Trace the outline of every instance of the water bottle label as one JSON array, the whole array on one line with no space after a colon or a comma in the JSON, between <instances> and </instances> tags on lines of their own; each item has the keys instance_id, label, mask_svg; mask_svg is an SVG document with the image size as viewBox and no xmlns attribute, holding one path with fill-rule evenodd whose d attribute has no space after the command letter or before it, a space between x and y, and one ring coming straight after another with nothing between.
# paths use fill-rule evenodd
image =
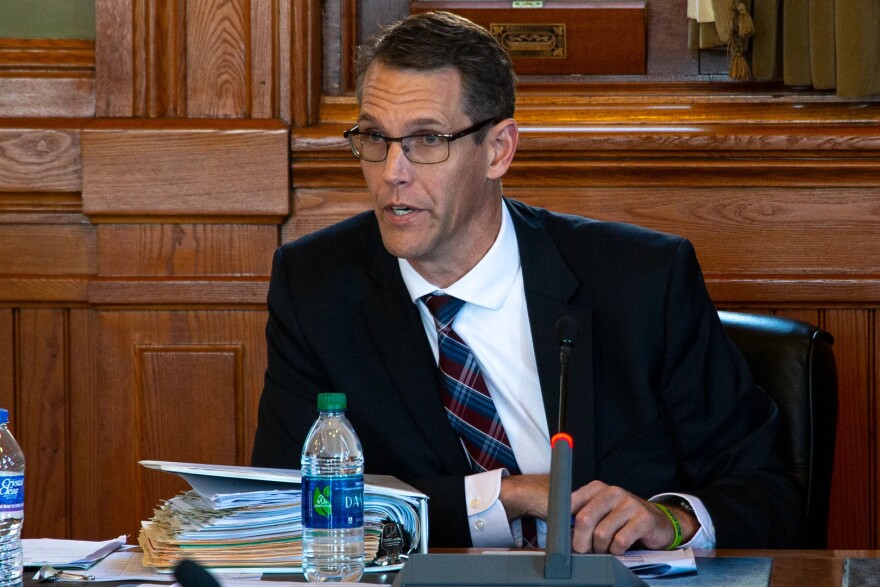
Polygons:
<instances>
[{"instance_id":1,"label":"water bottle label","mask_svg":"<svg viewBox=\"0 0 880 587\"><path fill-rule=\"evenodd\" d=\"M0 477L0 513L19 512L23 510L24 502L24 475L11 475Z\"/></svg>"},{"instance_id":2,"label":"water bottle label","mask_svg":"<svg viewBox=\"0 0 880 587\"><path fill-rule=\"evenodd\" d=\"M334 528L338 529L355 528L363 526L363 495L364 483L361 475L344 477L302 477L302 527L322 529Z\"/></svg>"}]
</instances>

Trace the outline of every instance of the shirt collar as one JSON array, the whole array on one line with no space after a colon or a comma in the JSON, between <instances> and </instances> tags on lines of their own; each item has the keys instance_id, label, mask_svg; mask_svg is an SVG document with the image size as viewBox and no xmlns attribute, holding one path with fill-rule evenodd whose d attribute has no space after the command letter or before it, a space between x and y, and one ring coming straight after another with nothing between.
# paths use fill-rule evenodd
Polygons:
<instances>
[{"instance_id":1,"label":"shirt collar","mask_svg":"<svg viewBox=\"0 0 880 587\"><path fill-rule=\"evenodd\" d=\"M498 236L492 246L476 266L457 281L445 289L437 287L426 280L404 259L398 258L401 274L411 298L414 303L424 295L437 291L441 291L470 303L495 311L502 306L513 286L520 267L520 260L515 229L507 206L502 202L502 221Z\"/></svg>"}]
</instances>

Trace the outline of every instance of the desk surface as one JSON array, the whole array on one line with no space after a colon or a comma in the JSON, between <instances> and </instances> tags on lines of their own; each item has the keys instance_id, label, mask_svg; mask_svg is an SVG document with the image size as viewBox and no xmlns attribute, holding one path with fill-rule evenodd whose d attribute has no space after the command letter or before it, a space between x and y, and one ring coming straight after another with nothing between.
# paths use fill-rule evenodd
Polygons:
<instances>
[{"instance_id":1,"label":"desk surface","mask_svg":"<svg viewBox=\"0 0 880 587\"><path fill-rule=\"evenodd\" d=\"M695 557L768 557L773 558L770 587L794 587L813 586L832 587L842 585L843 569L844 561L849 558L880 558L880 550L782 550L740 549L736 550L695 550ZM436 549L437 552L469 552L478 553L487 549L454 550ZM671 587L675 582L669 582Z\"/></svg>"},{"instance_id":2,"label":"desk surface","mask_svg":"<svg viewBox=\"0 0 880 587\"><path fill-rule=\"evenodd\" d=\"M880 558L880 550L773 550L744 549L740 550L695 550L695 557L760 557L773 558L770 587L794 587L813 586L832 587L842 585L844 561L849 558ZM432 549L432 552L477 554L493 549ZM394 577L394 573L383 575L366 575L363 581L391 583ZM271 579L291 581L301 580L301 577L279 576L268 576L267 584L271 586ZM38 585L29 578L33 574L28 572L24 585ZM116 583L100 583L109 587L113 587ZM670 581L670 587L674 587L674 581ZM76 583L66 583L71 586Z\"/></svg>"}]
</instances>

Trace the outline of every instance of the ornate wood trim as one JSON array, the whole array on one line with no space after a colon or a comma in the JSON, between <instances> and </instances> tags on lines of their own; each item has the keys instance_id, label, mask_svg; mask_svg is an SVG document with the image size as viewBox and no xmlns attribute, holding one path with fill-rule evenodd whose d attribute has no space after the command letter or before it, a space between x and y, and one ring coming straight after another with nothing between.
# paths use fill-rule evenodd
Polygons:
<instances>
[{"instance_id":1,"label":"ornate wood trim","mask_svg":"<svg viewBox=\"0 0 880 587\"><path fill-rule=\"evenodd\" d=\"M17 76L33 76L37 77L60 73L67 77L95 77L95 42L90 40L44 39L0 39L0 75L14 71Z\"/></svg>"}]
</instances>

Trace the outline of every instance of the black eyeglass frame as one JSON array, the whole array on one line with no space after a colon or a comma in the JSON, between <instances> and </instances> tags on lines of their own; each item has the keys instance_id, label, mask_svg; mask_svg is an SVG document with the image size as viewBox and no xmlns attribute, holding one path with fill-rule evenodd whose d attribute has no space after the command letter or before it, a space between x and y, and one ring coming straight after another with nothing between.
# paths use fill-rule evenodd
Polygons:
<instances>
[{"instance_id":1,"label":"black eyeglass frame","mask_svg":"<svg viewBox=\"0 0 880 587\"><path fill-rule=\"evenodd\" d=\"M358 130L359 125L356 125L350 129L343 132L343 136L348 140L351 151L357 158L369 162L381 162L386 160L391 142L401 142L406 139L433 136L440 138L445 139L447 143L447 150L446 157L441 160L428 163L411 160L405 149L402 149L404 156L410 161L414 163L428 165L441 163L448 160L450 152L448 144L458 139L476 132L490 124L497 124L501 120L497 118L490 118L477 123L463 130L450 134L428 132L398 137L387 137L375 132L362 132ZM365 159L359 154L352 141L352 137L360 135L377 137L382 139L385 143L385 154L381 159L375 160L371 160Z\"/></svg>"}]
</instances>

